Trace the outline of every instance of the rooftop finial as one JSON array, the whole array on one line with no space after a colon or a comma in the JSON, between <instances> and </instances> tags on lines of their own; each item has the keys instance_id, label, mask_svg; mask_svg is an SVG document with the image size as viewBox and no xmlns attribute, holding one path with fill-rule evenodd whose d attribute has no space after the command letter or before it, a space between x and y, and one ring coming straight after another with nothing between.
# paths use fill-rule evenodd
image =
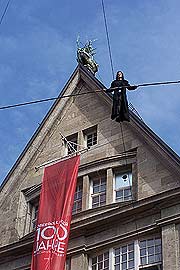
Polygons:
<instances>
[{"instance_id":1,"label":"rooftop finial","mask_svg":"<svg viewBox=\"0 0 180 270\"><path fill-rule=\"evenodd\" d=\"M95 54L95 50L92 45L93 41L96 41L94 40L88 40L84 46L82 47L80 47L80 39L78 35L77 42L77 59L78 63L79 63L86 67L94 74L98 71L98 65L94 59L93 57Z\"/></svg>"}]
</instances>

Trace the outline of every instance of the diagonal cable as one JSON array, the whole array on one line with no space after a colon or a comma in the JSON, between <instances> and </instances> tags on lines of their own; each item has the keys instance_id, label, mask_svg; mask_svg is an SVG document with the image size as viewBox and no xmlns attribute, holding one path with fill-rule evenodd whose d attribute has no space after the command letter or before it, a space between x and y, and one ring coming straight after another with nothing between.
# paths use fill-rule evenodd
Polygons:
<instances>
[{"instance_id":1,"label":"diagonal cable","mask_svg":"<svg viewBox=\"0 0 180 270\"><path fill-rule=\"evenodd\" d=\"M10 5L10 1L12 0L9 0L7 3L3 13L0 20L0 25L1 25L6 14L9 6Z\"/></svg>"}]
</instances>

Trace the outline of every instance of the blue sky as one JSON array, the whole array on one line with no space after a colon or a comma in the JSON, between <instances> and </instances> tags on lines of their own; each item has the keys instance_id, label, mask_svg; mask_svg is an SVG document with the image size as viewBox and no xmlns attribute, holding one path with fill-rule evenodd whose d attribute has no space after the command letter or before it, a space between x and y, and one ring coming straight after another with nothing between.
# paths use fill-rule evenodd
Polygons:
<instances>
[{"instance_id":1,"label":"blue sky","mask_svg":"<svg viewBox=\"0 0 180 270\"><path fill-rule=\"evenodd\" d=\"M0 106L38 99L57 96L67 81L76 66L76 39L79 34L83 43L88 39L97 39L94 45L97 49L96 60L100 66L97 76L108 88L112 80L101 2L96 0L86 1L55 0L51 1L46 0L16 1L12 0L7 13L0 27ZM104 0L105 4L112 52L114 70L123 70L126 78L133 84L161 81L180 80L180 18L179 14L180 0ZM162 86L141 88L128 94L128 99L135 107L148 126L160 136L176 153L180 154L179 136L180 132L179 120L180 116L179 106L180 94L180 85ZM0 111L0 184L27 143L52 104L51 102ZM0 15L4 10L7 0L0 0Z\"/></svg>"}]
</instances>

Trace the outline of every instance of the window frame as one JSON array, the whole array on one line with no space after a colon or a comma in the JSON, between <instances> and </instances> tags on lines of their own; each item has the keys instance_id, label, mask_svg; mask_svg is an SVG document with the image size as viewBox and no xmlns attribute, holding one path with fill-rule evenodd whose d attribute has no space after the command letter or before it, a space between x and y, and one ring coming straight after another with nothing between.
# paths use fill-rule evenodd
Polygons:
<instances>
[{"instance_id":1,"label":"window frame","mask_svg":"<svg viewBox=\"0 0 180 270\"><path fill-rule=\"evenodd\" d=\"M155 237L155 236L150 238L144 239L139 241L139 248L140 258L139 256L140 260L140 265L139 269L142 269L158 265L161 265L162 263L162 241L160 237ZM148 247L149 248L150 248L153 247L155 251L156 247L160 247L160 251L161 252L157 253L154 252L152 255L149 255ZM156 255L157 256L160 256L160 260L159 261L149 262L149 256L152 256L153 255L154 259ZM140 245L141 241L142 242L145 241L146 243L145 248L141 248ZM154 241L153 246L148 246L147 243L148 241L152 241L152 240ZM141 256L141 251L142 249L146 249L146 254L143 256ZM141 257L146 258L146 263L144 264L141 263ZM157 246L155 240L160 240L160 244L157 244Z\"/></svg>"},{"instance_id":2,"label":"window frame","mask_svg":"<svg viewBox=\"0 0 180 270\"><path fill-rule=\"evenodd\" d=\"M104 250L101 252L96 253L95 256L91 256L89 259L89 269L92 270L93 270L92 264L93 258L98 257L102 255L103 255L103 257L104 259L104 254L107 253L108 253L109 259L108 257L109 263L109 269L107 270L110 270L110 264L111 266L110 261L110 256L111 258L110 254L111 250L110 249L106 250L108 249ZM96 270L98 270L98 268L96 265ZM103 264L104 264L104 260L103 260ZM97 264L98 266L98 263Z\"/></svg>"},{"instance_id":3,"label":"window frame","mask_svg":"<svg viewBox=\"0 0 180 270\"><path fill-rule=\"evenodd\" d=\"M107 174L103 172L104 173L99 173L99 175L94 175L90 176L90 195L89 193L90 197L89 201L90 203L89 208L93 209L106 205L107 195ZM101 191L94 193L93 190L93 182L100 180L100 184L96 186L100 187L104 185L102 181L102 179L105 179L105 191ZM94 198L97 197L99 198L98 202L98 206L94 207L93 206L93 198ZM102 203L101 205L101 195L105 195L105 203Z\"/></svg>"},{"instance_id":4,"label":"window frame","mask_svg":"<svg viewBox=\"0 0 180 270\"><path fill-rule=\"evenodd\" d=\"M83 181L78 181L78 183L77 183L75 192L74 196L74 200L72 212L72 215L74 215L80 212L82 212L82 207L83 197ZM81 200L81 206L80 210L78 207L75 207L76 210L74 212L73 210L75 205L79 203L77 202L80 202ZM80 199L79 196L76 200L75 198L76 194L80 193L81 191L81 195ZM81 187L82 189L79 190L79 187Z\"/></svg>"},{"instance_id":5,"label":"window frame","mask_svg":"<svg viewBox=\"0 0 180 270\"><path fill-rule=\"evenodd\" d=\"M145 269L149 270L150 267L157 267L158 270L162 270L162 242L161 237L159 236L154 236L154 238L159 239L161 240L161 261L153 264L141 265L140 262L140 242L143 241L152 239L152 237L147 236L146 238L142 239L138 239L122 243L123 244L115 245L115 246L108 249L103 249L100 253L100 251L97 253L95 252L93 257L93 252L90 258L89 256L89 270L93 270L92 267L92 258L96 256L96 257L102 254L109 252L109 269L107 270L115 270L115 249L122 249L122 248L131 244L135 245L134 246L134 268L129 268L127 269L134 270L140 270L142 269L147 270ZM121 266L120 268L120 270L123 270ZM122 266L121 265L121 261L119 265ZM95 270L97 270L96 268Z\"/></svg>"},{"instance_id":6,"label":"window frame","mask_svg":"<svg viewBox=\"0 0 180 270\"><path fill-rule=\"evenodd\" d=\"M84 143L85 147L87 147L89 149L93 147L98 144L98 126L96 125L94 126L89 128L85 130L83 130L84 139ZM92 134L92 139L91 139L89 144L91 145L88 145L88 136L91 136Z\"/></svg>"},{"instance_id":7,"label":"window frame","mask_svg":"<svg viewBox=\"0 0 180 270\"><path fill-rule=\"evenodd\" d=\"M74 153L76 151L77 153L78 149L78 133L73 133L75 134L72 134L66 137L65 144L65 151L66 153L64 154L69 155L70 155Z\"/></svg>"},{"instance_id":8,"label":"window frame","mask_svg":"<svg viewBox=\"0 0 180 270\"><path fill-rule=\"evenodd\" d=\"M117 170L113 171L113 202L117 202L115 203L121 202L125 202L132 201L134 197L133 194L133 176L132 169L128 167L127 169L119 170ZM130 182L131 185L124 186L117 188L116 187L116 175L126 175L124 174L128 174L129 177L130 175L130 180L129 179L128 182L130 181ZM122 197L118 199L116 196L116 195L118 191L122 191L123 192L123 196ZM128 189L130 190L130 196L125 196L125 190L129 190ZM124 199L127 197L127 198L129 197L129 199Z\"/></svg>"},{"instance_id":9,"label":"window frame","mask_svg":"<svg viewBox=\"0 0 180 270\"><path fill-rule=\"evenodd\" d=\"M38 212L40 196L37 196L33 201L32 199L29 203L30 209L30 216L31 214L30 221L30 232L35 231L36 229L36 225L38 216Z\"/></svg>"}]
</instances>

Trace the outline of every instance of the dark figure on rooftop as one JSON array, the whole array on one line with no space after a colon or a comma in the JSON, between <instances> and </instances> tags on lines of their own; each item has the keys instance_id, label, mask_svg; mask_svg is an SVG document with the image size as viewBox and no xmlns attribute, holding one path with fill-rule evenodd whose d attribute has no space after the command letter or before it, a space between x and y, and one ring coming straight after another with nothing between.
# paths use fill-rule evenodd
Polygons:
<instances>
[{"instance_id":1,"label":"dark figure on rooftop","mask_svg":"<svg viewBox=\"0 0 180 270\"><path fill-rule=\"evenodd\" d=\"M126 88L129 90L134 90L138 87L134 86L130 86L129 82L126 80L124 78L123 72L119 71L118 71L116 76L116 80L114 80L111 84L111 88L106 91L109 92L114 92L113 97L113 104L111 118L112 120L116 119L114 120L118 122L126 121L130 121L128 105L128 103L126 95Z\"/></svg>"}]
</instances>

